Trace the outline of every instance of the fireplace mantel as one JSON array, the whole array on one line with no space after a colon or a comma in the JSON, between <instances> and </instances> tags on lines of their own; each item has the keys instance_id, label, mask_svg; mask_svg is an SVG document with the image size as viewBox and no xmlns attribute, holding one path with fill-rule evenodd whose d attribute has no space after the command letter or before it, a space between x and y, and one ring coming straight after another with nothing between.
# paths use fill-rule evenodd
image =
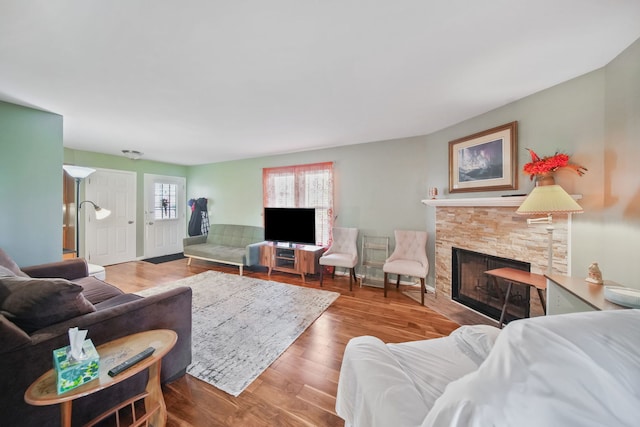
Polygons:
<instances>
[{"instance_id":1,"label":"fireplace mantel","mask_svg":"<svg viewBox=\"0 0 640 427\"><path fill-rule=\"evenodd\" d=\"M439 207L519 207L527 196L521 196L492 197L472 198L460 198L438 199L425 199L420 202L428 206ZM580 200L583 195L571 195L574 200Z\"/></svg>"}]
</instances>

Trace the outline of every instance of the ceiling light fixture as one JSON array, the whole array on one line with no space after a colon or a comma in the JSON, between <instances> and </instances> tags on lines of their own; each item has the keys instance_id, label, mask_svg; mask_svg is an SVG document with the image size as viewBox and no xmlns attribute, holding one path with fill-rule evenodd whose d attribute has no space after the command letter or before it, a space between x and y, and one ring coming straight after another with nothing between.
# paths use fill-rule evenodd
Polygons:
<instances>
[{"instance_id":1,"label":"ceiling light fixture","mask_svg":"<svg viewBox=\"0 0 640 427\"><path fill-rule=\"evenodd\" d=\"M141 158L143 154L142 152L134 150L122 150L122 153L128 158L132 160L137 160Z\"/></svg>"}]
</instances>

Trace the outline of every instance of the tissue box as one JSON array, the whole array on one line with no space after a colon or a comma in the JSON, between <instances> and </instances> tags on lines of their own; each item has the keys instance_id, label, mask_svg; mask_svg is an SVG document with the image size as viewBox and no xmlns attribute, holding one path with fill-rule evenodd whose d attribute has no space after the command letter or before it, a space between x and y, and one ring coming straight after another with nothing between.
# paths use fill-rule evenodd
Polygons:
<instances>
[{"instance_id":1,"label":"tissue box","mask_svg":"<svg viewBox=\"0 0 640 427\"><path fill-rule=\"evenodd\" d=\"M53 361L57 379L57 390L58 394L68 391L99 377L99 355L91 340L88 339L83 342L83 348L84 356L82 360L77 361L71 358L70 351L70 345L53 351Z\"/></svg>"}]
</instances>

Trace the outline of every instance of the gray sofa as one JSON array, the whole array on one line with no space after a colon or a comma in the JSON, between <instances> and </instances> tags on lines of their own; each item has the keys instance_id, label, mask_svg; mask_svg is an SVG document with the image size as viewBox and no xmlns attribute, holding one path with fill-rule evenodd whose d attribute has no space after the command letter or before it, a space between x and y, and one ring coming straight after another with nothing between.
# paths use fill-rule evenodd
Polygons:
<instances>
[{"instance_id":1,"label":"gray sofa","mask_svg":"<svg viewBox=\"0 0 640 427\"><path fill-rule=\"evenodd\" d=\"M224 224L211 224L208 235L189 237L183 239L184 255L189 258L188 265L190 265L193 258L214 262L238 266L240 275L242 275L244 266L258 265L260 258L260 246L264 244L264 228L255 226Z\"/></svg>"},{"instance_id":2,"label":"gray sofa","mask_svg":"<svg viewBox=\"0 0 640 427\"><path fill-rule=\"evenodd\" d=\"M161 367L161 381L165 383L181 377L191 362L191 309L192 295L190 287L182 287L144 298L133 294L126 294L114 286L88 275L87 264L84 259L75 259L20 269L0 248L0 379L1 383L0 402L1 424L9 426L37 426L60 425L60 411L58 405L35 407L24 402L24 393L30 384L52 367L52 350L68 345L68 328L75 327L88 330L88 336L96 346L133 333L154 329L172 329L178 334L177 344L163 359ZM145 371L112 387L73 402L73 425L82 425L113 406L143 391L148 373Z\"/></svg>"}]
</instances>

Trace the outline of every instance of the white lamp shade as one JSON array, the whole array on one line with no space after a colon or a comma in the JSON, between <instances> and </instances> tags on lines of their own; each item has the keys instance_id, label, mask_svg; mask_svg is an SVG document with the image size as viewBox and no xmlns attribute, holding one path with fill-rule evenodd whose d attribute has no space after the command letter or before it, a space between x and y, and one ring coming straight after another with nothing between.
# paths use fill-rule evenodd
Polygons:
<instances>
[{"instance_id":1,"label":"white lamp shade","mask_svg":"<svg viewBox=\"0 0 640 427\"><path fill-rule=\"evenodd\" d=\"M98 207L96 207L95 213L97 221L98 220L102 220L108 217L111 213L111 211L107 209Z\"/></svg>"},{"instance_id":2,"label":"white lamp shade","mask_svg":"<svg viewBox=\"0 0 640 427\"><path fill-rule=\"evenodd\" d=\"M582 207L559 185L544 185L535 187L517 210L516 213L526 215L530 215L556 213L583 213Z\"/></svg>"},{"instance_id":3,"label":"white lamp shade","mask_svg":"<svg viewBox=\"0 0 640 427\"><path fill-rule=\"evenodd\" d=\"M63 169L72 177L78 179L83 179L91 174L97 170L85 167L70 165L63 165Z\"/></svg>"}]
</instances>

